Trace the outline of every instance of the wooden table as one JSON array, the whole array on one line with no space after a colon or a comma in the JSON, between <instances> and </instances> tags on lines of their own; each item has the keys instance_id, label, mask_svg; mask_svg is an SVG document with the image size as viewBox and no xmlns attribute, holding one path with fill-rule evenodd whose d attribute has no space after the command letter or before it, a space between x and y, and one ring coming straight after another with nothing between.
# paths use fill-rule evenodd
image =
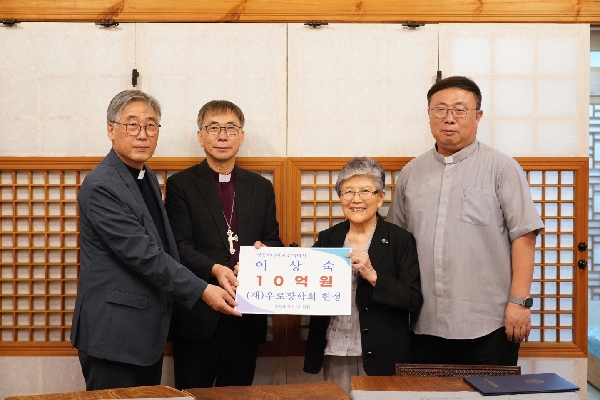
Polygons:
<instances>
[{"instance_id":1,"label":"wooden table","mask_svg":"<svg viewBox=\"0 0 600 400\"><path fill-rule=\"evenodd\" d=\"M47 394L9 397L4 400L82 400L105 399L121 399L144 398L166 398L187 397L191 395L167 386L142 386L142 387L110 389L103 390Z\"/></svg>"},{"instance_id":2,"label":"wooden table","mask_svg":"<svg viewBox=\"0 0 600 400\"><path fill-rule=\"evenodd\" d=\"M443 392L472 391L476 391L460 377L429 377L395 376L355 376L351 378L351 390L379 391L420 391Z\"/></svg>"},{"instance_id":3,"label":"wooden table","mask_svg":"<svg viewBox=\"0 0 600 400\"><path fill-rule=\"evenodd\" d=\"M210 388L188 389L184 390L195 396L197 400L211 400L254 399L258 400L267 399L271 400L290 399L319 399L342 400L349 400L347 393L338 385L332 382L320 381L315 382L309 382L292 384L274 385L214 387Z\"/></svg>"}]
</instances>

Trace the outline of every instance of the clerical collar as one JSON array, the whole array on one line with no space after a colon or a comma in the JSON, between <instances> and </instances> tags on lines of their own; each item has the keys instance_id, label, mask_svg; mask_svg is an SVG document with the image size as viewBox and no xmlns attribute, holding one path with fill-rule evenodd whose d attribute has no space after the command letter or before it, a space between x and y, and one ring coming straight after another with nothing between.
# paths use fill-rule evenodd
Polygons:
<instances>
[{"instance_id":1,"label":"clerical collar","mask_svg":"<svg viewBox=\"0 0 600 400\"><path fill-rule=\"evenodd\" d=\"M143 180L145 176L145 172L146 172L145 168L140 169L134 168L124 163L127 168L131 174L134 179L139 180Z\"/></svg>"},{"instance_id":2,"label":"clerical collar","mask_svg":"<svg viewBox=\"0 0 600 400\"><path fill-rule=\"evenodd\" d=\"M235 178L235 168L229 173L231 174L224 175L217 172L211 169L212 174L215 180L215 182L219 183L226 184L230 182L233 182Z\"/></svg>"},{"instance_id":3,"label":"clerical collar","mask_svg":"<svg viewBox=\"0 0 600 400\"><path fill-rule=\"evenodd\" d=\"M218 176L218 181L221 183L225 183L230 182L232 173L225 175L219 173Z\"/></svg>"},{"instance_id":4,"label":"clerical collar","mask_svg":"<svg viewBox=\"0 0 600 400\"><path fill-rule=\"evenodd\" d=\"M479 147L479 143L476 138L473 142L464 148L450 156L444 156L437 151L437 144L435 145L433 153L436 160L443 164L449 164L456 163L460 162L468 157Z\"/></svg>"}]
</instances>

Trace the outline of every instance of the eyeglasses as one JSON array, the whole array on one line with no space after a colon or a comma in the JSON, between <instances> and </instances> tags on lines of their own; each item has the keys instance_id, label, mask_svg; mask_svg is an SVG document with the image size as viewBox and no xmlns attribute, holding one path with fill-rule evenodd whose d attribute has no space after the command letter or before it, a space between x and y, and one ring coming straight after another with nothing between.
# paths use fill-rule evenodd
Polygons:
<instances>
[{"instance_id":1,"label":"eyeglasses","mask_svg":"<svg viewBox=\"0 0 600 400\"><path fill-rule=\"evenodd\" d=\"M340 193L340 198L344 200L353 200L356 194L358 194L360 198L361 199L366 200L370 199L373 195L379 193L379 190L364 189L357 191L353 191L355 190L347 189L349 190L345 190Z\"/></svg>"},{"instance_id":2,"label":"eyeglasses","mask_svg":"<svg viewBox=\"0 0 600 400\"><path fill-rule=\"evenodd\" d=\"M234 137L239 133L242 128L234 124L228 124L225 126L221 126L215 123L215 124L206 125L204 128L209 136L214 137L218 136L223 128L229 137Z\"/></svg>"},{"instance_id":3,"label":"eyeglasses","mask_svg":"<svg viewBox=\"0 0 600 400\"><path fill-rule=\"evenodd\" d=\"M117 122L112 120L111 123L115 123L124 126L126 130L126 133L130 136L137 136L141 131L142 127L144 128L146 133L149 137L153 137L157 135L161 126L160 124L152 124L142 125L135 123L130 123L126 124Z\"/></svg>"},{"instance_id":4,"label":"eyeglasses","mask_svg":"<svg viewBox=\"0 0 600 400\"><path fill-rule=\"evenodd\" d=\"M428 109L434 112L431 113L434 117L439 119L444 118L447 116L448 111L451 111L454 118L465 118L469 110L480 110L478 109L470 109L462 107L447 108L443 107L437 107L433 108Z\"/></svg>"}]
</instances>

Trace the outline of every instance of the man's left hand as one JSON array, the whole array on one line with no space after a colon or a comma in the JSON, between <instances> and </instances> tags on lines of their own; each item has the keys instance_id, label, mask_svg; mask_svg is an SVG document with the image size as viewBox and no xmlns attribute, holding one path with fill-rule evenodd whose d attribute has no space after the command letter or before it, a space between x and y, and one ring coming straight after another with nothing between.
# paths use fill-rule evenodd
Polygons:
<instances>
[{"instance_id":1,"label":"man's left hand","mask_svg":"<svg viewBox=\"0 0 600 400\"><path fill-rule=\"evenodd\" d=\"M219 286L226 290L229 295L233 298L235 298L235 293L239 284L236 275L230 268L219 264L215 264L212 268L212 275L218 280Z\"/></svg>"},{"instance_id":2,"label":"man's left hand","mask_svg":"<svg viewBox=\"0 0 600 400\"><path fill-rule=\"evenodd\" d=\"M505 329L507 336L507 340L517 343L523 342L529 335L531 330L531 319L530 310L520 305L509 302L505 310Z\"/></svg>"},{"instance_id":3,"label":"man's left hand","mask_svg":"<svg viewBox=\"0 0 600 400\"><path fill-rule=\"evenodd\" d=\"M258 249L262 247L267 247L266 245L259 241L257 241L252 245L257 249ZM239 272L239 261L235 266L233 272L236 278Z\"/></svg>"}]
</instances>

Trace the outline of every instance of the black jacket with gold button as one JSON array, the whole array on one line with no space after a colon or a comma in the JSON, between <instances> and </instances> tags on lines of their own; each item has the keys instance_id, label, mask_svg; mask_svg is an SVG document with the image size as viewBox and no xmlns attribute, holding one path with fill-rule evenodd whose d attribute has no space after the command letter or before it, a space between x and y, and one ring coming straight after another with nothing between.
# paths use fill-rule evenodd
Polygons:
<instances>
[{"instance_id":1,"label":"black jacket with gold button","mask_svg":"<svg viewBox=\"0 0 600 400\"><path fill-rule=\"evenodd\" d=\"M364 370L369 375L395 375L395 363L406 363L412 361L410 345L410 315L414 319L422 305L421 285L415 239L408 231L388 222L378 215L377 225L368 252L371 263L377 274L377 281L374 287L367 281L358 276L356 295L356 302L359 312L359 317ZM330 316L311 316L304 363L304 372L317 374L323 366L325 348L327 343L326 334L330 320ZM344 221L320 233L314 247L342 247L350 225L349 221Z\"/></svg>"}]
</instances>

